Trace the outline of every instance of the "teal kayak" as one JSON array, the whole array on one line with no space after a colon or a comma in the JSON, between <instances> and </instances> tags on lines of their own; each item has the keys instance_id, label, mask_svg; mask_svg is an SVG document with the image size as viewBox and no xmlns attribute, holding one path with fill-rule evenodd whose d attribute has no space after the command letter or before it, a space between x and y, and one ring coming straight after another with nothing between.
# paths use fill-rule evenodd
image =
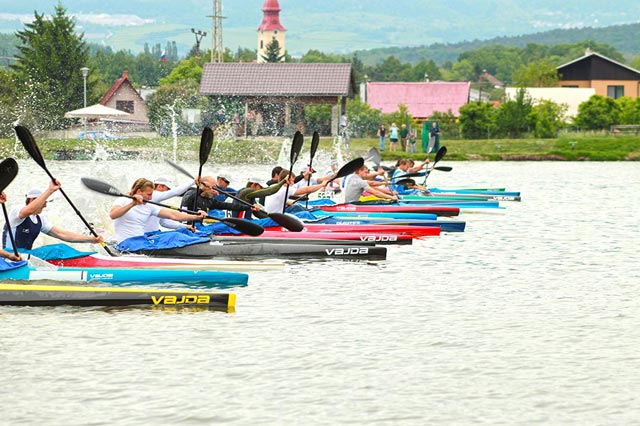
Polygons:
<instances>
[{"instance_id":1,"label":"teal kayak","mask_svg":"<svg viewBox=\"0 0 640 426\"><path fill-rule=\"evenodd\" d=\"M94 283L98 282L119 285L131 285L169 283L184 284L201 288L222 288L232 286L242 286L248 284L248 275L244 273L201 270L157 269L117 268L82 268L62 267L49 269L45 268L38 268L28 265L16 268L0 271L0 280L40 281L45 280L79 283L89 282Z\"/></svg>"}]
</instances>

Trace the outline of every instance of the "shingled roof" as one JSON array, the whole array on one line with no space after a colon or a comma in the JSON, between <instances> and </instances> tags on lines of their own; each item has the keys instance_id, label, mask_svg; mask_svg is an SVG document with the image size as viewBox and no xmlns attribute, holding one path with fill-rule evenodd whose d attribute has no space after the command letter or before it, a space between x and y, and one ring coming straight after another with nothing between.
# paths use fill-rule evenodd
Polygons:
<instances>
[{"instance_id":1,"label":"shingled roof","mask_svg":"<svg viewBox=\"0 0 640 426\"><path fill-rule=\"evenodd\" d=\"M324 63L205 63L200 86L200 94L207 95L240 96L317 97L353 96L355 83L351 65L347 63L328 64Z\"/></svg>"}]
</instances>

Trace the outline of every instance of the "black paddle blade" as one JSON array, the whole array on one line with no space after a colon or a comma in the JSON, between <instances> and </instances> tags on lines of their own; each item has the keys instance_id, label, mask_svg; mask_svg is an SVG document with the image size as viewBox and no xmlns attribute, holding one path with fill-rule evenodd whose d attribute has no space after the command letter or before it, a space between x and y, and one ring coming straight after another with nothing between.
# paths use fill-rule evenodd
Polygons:
<instances>
[{"instance_id":1,"label":"black paddle blade","mask_svg":"<svg viewBox=\"0 0 640 426\"><path fill-rule=\"evenodd\" d=\"M290 155L291 168L293 168L293 164L296 162L301 150L302 146L304 142L304 137L300 131L296 131L292 143Z\"/></svg>"},{"instance_id":2,"label":"black paddle blade","mask_svg":"<svg viewBox=\"0 0 640 426\"><path fill-rule=\"evenodd\" d=\"M434 165L442 159L445 155L447 151L447 150L446 146L441 146L441 147L436 154L435 158Z\"/></svg>"},{"instance_id":3,"label":"black paddle blade","mask_svg":"<svg viewBox=\"0 0 640 426\"><path fill-rule=\"evenodd\" d=\"M81 180L84 185L89 189L106 195L115 196L124 196L118 189L113 186L109 184L92 178L82 177Z\"/></svg>"},{"instance_id":4,"label":"black paddle blade","mask_svg":"<svg viewBox=\"0 0 640 426\"><path fill-rule=\"evenodd\" d=\"M18 137L25 149L34 160L37 163L45 170L47 170L43 157L36 143L34 138L29 130L23 126L19 125L14 128Z\"/></svg>"},{"instance_id":5,"label":"black paddle blade","mask_svg":"<svg viewBox=\"0 0 640 426\"><path fill-rule=\"evenodd\" d=\"M352 173L361 168L364 164L364 160L361 156L350 161L341 167L338 171L336 175L327 182L329 183L338 178L346 176Z\"/></svg>"},{"instance_id":6,"label":"black paddle blade","mask_svg":"<svg viewBox=\"0 0 640 426\"><path fill-rule=\"evenodd\" d=\"M411 179L401 179L396 182L396 185L400 186L411 187L416 185L416 184L415 180Z\"/></svg>"},{"instance_id":7,"label":"black paddle blade","mask_svg":"<svg viewBox=\"0 0 640 426\"><path fill-rule=\"evenodd\" d=\"M188 177L189 177L192 179L194 179L194 175L193 177L187 170L175 163L168 159L165 159L165 162L172 166L174 168Z\"/></svg>"},{"instance_id":8,"label":"black paddle blade","mask_svg":"<svg viewBox=\"0 0 640 426\"><path fill-rule=\"evenodd\" d=\"M435 169L434 170L442 171L446 172L450 172L452 169L452 167L448 166L437 166L433 168Z\"/></svg>"},{"instance_id":9,"label":"black paddle blade","mask_svg":"<svg viewBox=\"0 0 640 426\"><path fill-rule=\"evenodd\" d=\"M0 162L0 192L4 191L5 188L13 181L16 176L18 172L18 165L15 159L11 158L8 158Z\"/></svg>"},{"instance_id":10,"label":"black paddle blade","mask_svg":"<svg viewBox=\"0 0 640 426\"><path fill-rule=\"evenodd\" d=\"M295 216L287 214L279 213L270 213L269 217L277 223L290 231L296 232L300 232L304 229L304 225L300 219Z\"/></svg>"},{"instance_id":11,"label":"black paddle blade","mask_svg":"<svg viewBox=\"0 0 640 426\"><path fill-rule=\"evenodd\" d=\"M261 235L264 231L263 227L253 222L237 218L225 218L221 219L215 219L234 229L245 234L252 236L257 236Z\"/></svg>"},{"instance_id":12,"label":"black paddle blade","mask_svg":"<svg viewBox=\"0 0 640 426\"><path fill-rule=\"evenodd\" d=\"M314 131L312 138L311 146L310 151L310 166L317 151L320 142L319 135L317 131Z\"/></svg>"},{"instance_id":13,"label":"black paddle blade","mask_svg":"<svg viewBox=\"0 0 640 426\"><path fill-rule=\"evenodd\" d=\"M203 129L201 137L199 156L200 164L201 166L206 163L210 153L213 144L214 136L213 130L208 126Z\"/></svg>"}]
</instances>

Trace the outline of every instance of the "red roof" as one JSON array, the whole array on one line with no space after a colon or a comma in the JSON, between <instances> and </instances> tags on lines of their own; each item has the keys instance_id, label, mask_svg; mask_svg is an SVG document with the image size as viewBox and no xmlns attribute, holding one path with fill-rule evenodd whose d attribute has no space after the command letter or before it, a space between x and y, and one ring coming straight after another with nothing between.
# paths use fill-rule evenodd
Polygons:
<instances>
[{"instance_id":1,"label":"red roof","mask_svg":"<svg viewBox=\"0 0 640 426\"><path fill-rule=\"evenodd\" d=\"M399 103L407 106L409 114L416 118L429 118L435 111L446 112L450 109L454 115L459 116L459 108L467 103L469 98L470 82L416 82L412 83L402 82L368 82L366 96L367 102L372 108L379 109L384 113L392 113L398 110Z\"/></svg>"},{"instance_id":2,"label":"red roof","mask_svg":"<svg viewBox=\"0 0 640 426\"><path fill-rule=\"evenodd\" d=\"M98 103L106 106L108 102L111 98L119 89L123 84L127 83L140 98L142 101L142 99L137 92L131 83L128 79L128 71L123 71L121 78L117 79L116 81L105 94Z\"/></svg>"},{"instance_id":3,"label":"red roof","mask_svg":"<svg viewBox=\"0 0 640 426\"><path fill-rule=\"evenodd\" d=\"M275 31L273 30L287 31L281 24L279 20L279 13L281 9L279 5L278 0L265 0L265 2L262 9L264 13L262 22L258 28L258 31Z\"/></svg>"}]
</instances>

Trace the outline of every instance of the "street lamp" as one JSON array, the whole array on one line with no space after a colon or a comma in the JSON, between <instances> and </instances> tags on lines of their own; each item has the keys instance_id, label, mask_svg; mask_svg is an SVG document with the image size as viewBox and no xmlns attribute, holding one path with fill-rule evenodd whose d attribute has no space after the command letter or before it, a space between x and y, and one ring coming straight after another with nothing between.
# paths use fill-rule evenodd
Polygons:
<instances>
[{"instance_id":1,"label":"street lamp","mask_svg":"<svg viewBox=\"0 0 640 426\"><path fill-rule=\"evenodd\" d=\"M87 78L89 70L89 68L85 67L83 67L79 70L81 70L83 78L84 94L84 108L88 107L87 106ZM86 117L87 116L83 117L83 129L86 133L86 121L87 121Z\"/></svg>"},{"instance_id":2,"label":"street lamp","mask_svg":"<svg viewBox=\"0 0 640 426\"><path fill-rule=\"evenodd\" d=\"M200 56L200 43L203 37L204 37L208 34L206 32L202 32L202 31L191 28L191 32L195 35L196 43L195 55L199 58Z\"/></svg>"}]
</instances>

